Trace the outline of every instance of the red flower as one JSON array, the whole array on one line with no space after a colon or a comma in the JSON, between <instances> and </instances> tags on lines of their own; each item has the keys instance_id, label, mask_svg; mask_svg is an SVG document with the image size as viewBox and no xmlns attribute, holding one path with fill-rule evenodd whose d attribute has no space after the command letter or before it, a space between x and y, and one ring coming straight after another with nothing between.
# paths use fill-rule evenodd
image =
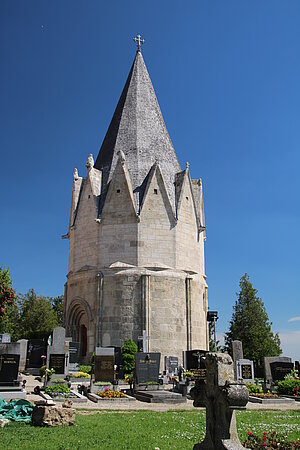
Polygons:
<instances>
[{"instance_id":1,"label":"red flower","mask_svg":"<svg viewBox=\"0 0 300 450\"><path fill-rule=\"evenodd\" d=\"M251 431L248 431L248 434L249 436L253 434L252 433Z\"/></svg>"}]
</instances>

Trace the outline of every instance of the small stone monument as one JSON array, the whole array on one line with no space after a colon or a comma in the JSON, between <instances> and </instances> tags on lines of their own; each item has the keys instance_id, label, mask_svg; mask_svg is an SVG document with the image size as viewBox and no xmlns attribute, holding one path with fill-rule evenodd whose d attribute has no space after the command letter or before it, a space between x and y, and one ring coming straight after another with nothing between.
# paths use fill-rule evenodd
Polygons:
<instances>
[{"instance_id":1,"label":"small stone monument","mask_svg":"<svg viewBox=\"0 0 300 450\"><path fill-rule=\"evenodd\" d=\"M239 440L236 428L235 409L245 409L249 396L247 386L241 381L234 381L234 375L233 362L231 358L228 354L220 353L208 353L203 357L206 370L206 379L202 379L196 380L195 386L191 391L191 395L194 400L194 407L206 407L206 435L204 441L195 445L193 450L219 450L223 449L232 450L240 450L244 449Z\"/></svg>"}]
</instances>

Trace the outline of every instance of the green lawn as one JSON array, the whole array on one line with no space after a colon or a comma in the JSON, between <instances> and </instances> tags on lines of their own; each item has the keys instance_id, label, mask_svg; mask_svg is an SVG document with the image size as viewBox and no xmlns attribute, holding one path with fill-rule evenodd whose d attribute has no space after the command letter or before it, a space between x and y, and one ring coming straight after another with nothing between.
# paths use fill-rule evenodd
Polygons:
<instances>
[{"instance_id":1,"label":"green lawn","mask_svg":"<svg viewBox=\"0 0 300 450\"><path fill-rule=\"evenodd\" d=\"M83 415L77 414L75 427L37 428L27 424L17 423L10 423L4 429L0 429L0 450L17 449L23 450L28 449L37 450L79 449L83 450L96 449L124 449L128 450L143 449L192 449L194 444L203 439L205 432L205 411L176 411L162 412L132 411L124 412L109 411L99 414ZM290 441L295 440L300 440L300 412L296 411L278 412L264 411L260 412L254 411L243 411L237 413L238 431L241 439L246 438L249 428L253 432L261 434L272 430L285 431Z\"/></svg>"}]
</instances>

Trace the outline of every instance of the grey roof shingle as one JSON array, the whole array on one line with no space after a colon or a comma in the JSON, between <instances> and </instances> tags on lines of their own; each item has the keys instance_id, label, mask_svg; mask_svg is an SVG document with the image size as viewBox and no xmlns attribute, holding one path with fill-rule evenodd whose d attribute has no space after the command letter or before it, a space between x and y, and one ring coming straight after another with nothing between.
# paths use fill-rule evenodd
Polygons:
<instances>
[{"instance_id":1,"label":"grey roof shingle","mask_svg":"<svg viewBox=\"0 0 300 450\"><path fill-rule=\"evenodd\" d=\"M176 173L181 171L179 163L164 122L150 78L141 53L137 51L132 67L105 137L94 167L103 171L103 182L102 191L104 195L105 191L115 169L118 158L118 151L123 150L132 183L133 191L139 194L139 203L141 203L145 183L143 183L154 163L158 162L165 182L167 191L172 205L175 210L175 190L174 185Z\"/></svg>"}]
</instances>

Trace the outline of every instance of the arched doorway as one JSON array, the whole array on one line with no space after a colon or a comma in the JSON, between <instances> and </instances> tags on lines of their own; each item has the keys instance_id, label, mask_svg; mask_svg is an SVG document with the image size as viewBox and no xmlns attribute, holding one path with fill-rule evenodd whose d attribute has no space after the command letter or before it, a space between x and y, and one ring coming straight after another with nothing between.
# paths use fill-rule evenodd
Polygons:
<instances>
[{"instance_id":1,"label":"arched doorway","mask_svg":"<svg viewBox=\"0 0 300 450\"><path fill-rule=\"evenodd\" d=\"M73 341L79 343L80 359L82 363L89 363L89 352L88 331L91 325L91 313L90 308L88 304L85 300L77 298L72 300L68 309L67 316L66 325L67 333L71 336Z\"/></svg>"}]
</instances>

